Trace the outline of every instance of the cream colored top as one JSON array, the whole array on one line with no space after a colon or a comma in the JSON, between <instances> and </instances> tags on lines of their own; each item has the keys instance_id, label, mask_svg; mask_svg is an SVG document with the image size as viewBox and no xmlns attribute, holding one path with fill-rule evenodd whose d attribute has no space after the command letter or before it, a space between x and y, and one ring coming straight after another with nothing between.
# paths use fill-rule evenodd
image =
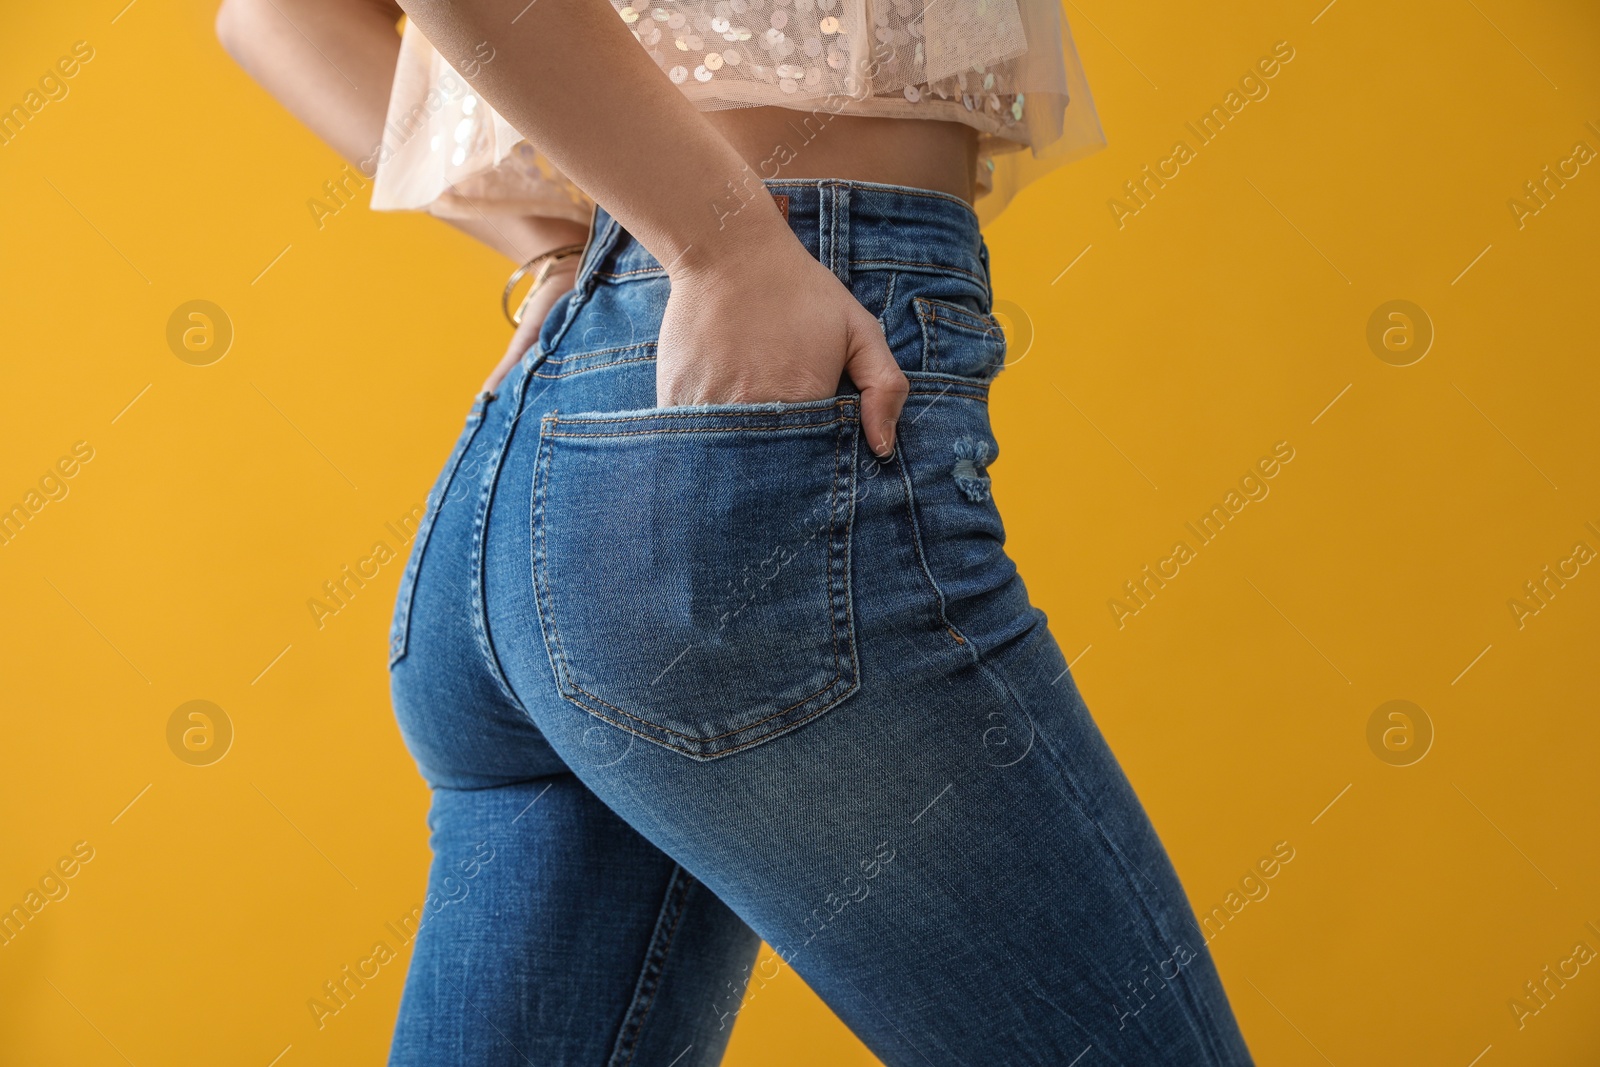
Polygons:
<instances>
[{"instance_id":1,"label":"cream colored top","mask_svg":"<svg viewBox=\"0 0 1600 1067\"><path fill-rule=\"evenodd\" d=\"M992 220L1022 185L1046 171L1103 147L1106 142L1058 0L610 0L621 18L679 90L703 110L768 104L816 114L808 128L816 129L834 114L940 119L965 123L980 132L979 215ZM479 97L409 21L405 27L382 143L362 169L375 176L372 207L381 210L422 210L445 218L518 213L588 222L593 202ZM486 42L464 69L494 62L494 50ZM762 178L783 177L777 158L759 167ZM798 119L796 136L805 136L809 120Z\"/></svg>"}]
</instances>

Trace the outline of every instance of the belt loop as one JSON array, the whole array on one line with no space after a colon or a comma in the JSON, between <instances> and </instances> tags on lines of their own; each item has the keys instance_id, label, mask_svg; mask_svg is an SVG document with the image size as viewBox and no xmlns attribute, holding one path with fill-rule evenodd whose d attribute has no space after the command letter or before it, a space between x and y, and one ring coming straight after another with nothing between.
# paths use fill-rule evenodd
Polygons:
<instances>
[{"instance_id":1,"label":"belt loop","mask_svg":"<svg viewBox=\"0 0 1600 1067\"><path fill-rule=\"evenodd\" d=\"M586 249L580 260L580 268L574 286L580 301L590 296L596 283L595 278L600 265L617 244L621 229L615 219L596 205ZM603 213L605 221L603 228L600 221Z\"/></svg>"},{"instance_id":2,"label":"belt loop","mask_svg":"<svg viewBox=\"0 0 1600 1067\"><path fill-rule=\"evenodd\" d=\"M834 182L829 185L827 199L830 205L828 243L829 255L825 263L847 288L851 280L850 231L850 186L843 182Z\"/></svg>"},{"instance_id":3,"label":"belt loop","mask_svg":"<svg viewBox=\"0 0 1600 1067\"><path fill-rule=\"evenodd\" d=\"M979 259L982 267L985 292L983 313L992 315L993 291L993 285L989 253L985 240L980 232L978 240Z\"/></svg>"}]
</instances>

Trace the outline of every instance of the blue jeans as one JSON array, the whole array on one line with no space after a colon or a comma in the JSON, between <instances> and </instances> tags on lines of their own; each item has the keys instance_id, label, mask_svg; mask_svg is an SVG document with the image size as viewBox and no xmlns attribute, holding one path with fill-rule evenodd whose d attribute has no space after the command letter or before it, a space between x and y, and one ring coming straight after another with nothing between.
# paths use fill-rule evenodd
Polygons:
<instances>
[{"instance_id":1,"label":"blue jeans","mask_svg":"<svg viewBox=\"0 0 1600 1067\"><path fill-rule=\"evenodd\" d=\"M390 1064L700 1067L719 1063L747 986L775 976L755 963L764 938L888 1067L1251 1063L1201 934L1165 851L1079 695L1061 652L1008 557L987 470L997 456L985 400L1005 357L1004 338L991 315L987 254L970 208L942 194L845 181L770 182L799 238L879 320L911 387L893 458L876 460L861 433L856 394L802 403L655 408L654 348L670 284L661 266L605 213L598 214L577 282L498 393L481 395L431 496L399 594L391 641L392 692L402 734L432 790L432 875L392 1047Z\"/></svg>"}]
</instances>

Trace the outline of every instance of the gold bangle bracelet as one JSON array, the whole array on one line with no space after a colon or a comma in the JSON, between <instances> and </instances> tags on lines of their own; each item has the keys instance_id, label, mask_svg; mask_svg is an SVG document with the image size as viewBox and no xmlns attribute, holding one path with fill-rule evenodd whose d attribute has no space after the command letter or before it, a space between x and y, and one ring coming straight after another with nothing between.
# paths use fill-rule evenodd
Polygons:
<instances>
[{"instance_id":1,"label":"gold bangle bracelet","mask_svg":"<svg viewBox=\"0 0 1600 1067\"><path fill-rule=\"evenodd\" d=\"M587 246L575 244L559 248L532 258L517 268L510 277L503 291L501 301L504 314L514 327L520 326L526 308L534 295L541 287L556 264L563 260L582 254ZM533 282L514 313L510 308L509 301L516 284L531 271L535 272Z\"/></svg>"}]
</instances>

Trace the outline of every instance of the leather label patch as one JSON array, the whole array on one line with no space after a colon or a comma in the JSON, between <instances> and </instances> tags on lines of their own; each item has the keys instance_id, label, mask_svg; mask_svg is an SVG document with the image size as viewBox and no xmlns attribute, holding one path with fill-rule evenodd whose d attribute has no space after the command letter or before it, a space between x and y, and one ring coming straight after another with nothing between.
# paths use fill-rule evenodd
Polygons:
<instances>
[{"instance_id":1,"label":"leather label patch","mask_svg":"<svg viewBox=\"0 0 1600 1067\"><path fill-rule=\"evenodd\" d=\"M775 201L786 223L789 217L789 196L786 194L772 194Z\"/></svg>"}]
</instances>

